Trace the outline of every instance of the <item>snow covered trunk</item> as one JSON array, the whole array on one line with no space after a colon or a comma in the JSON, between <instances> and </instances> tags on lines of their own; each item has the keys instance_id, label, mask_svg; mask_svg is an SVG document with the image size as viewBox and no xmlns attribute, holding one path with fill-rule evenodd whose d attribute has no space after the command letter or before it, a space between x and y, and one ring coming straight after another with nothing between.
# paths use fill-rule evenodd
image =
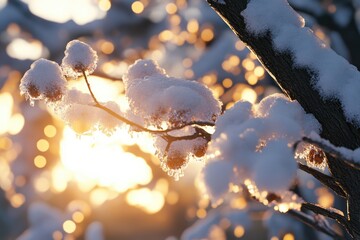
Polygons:
<instances>
[{"instance_id":1,"label":"snow covered trunk","mask_svg":"<svg viewBox=\"0 0 360 240\"><path fill-rule=\"evenodd\" d=\"M312 65L300 64L295 61L300 58L296 54L296 50L292 51L288 49L281 49L276 41L278 31L281 25L285 25L292 21L295 22L292 27L304 30L303 26L296 26L296 14L290 7L285 0L211 0L207 0L210 5L230 27L234 32L257 56L267 70L273 77L282 90L286 94L292 99L296 99L308 113L312 113L322 125L322 131L321 136L330 141L337 146L342 146L352 149L360 148L360 137L359 124L350 122L341 98L326 98L314 84L321 75ZM331 172L337 184L344 190L348 206L348 224L355 239L360 239L360 167L352 165L328 155L328 164ZM268 29L260 34L256 34L256 26L263 23ZM250 4L252 4L252 15L255 18L250 20L255 22L249 25L249 16L246 11ZM314 48L314 45L309 45L303 44L304 52L309 51L306 47ZM296 41L297 35L293 33L293 38L289 37L288 42ZM262 23L264 14L269 16L267 22ZM309 49L315 52L324 46L319 45L318 49ZM355 80L359 82L357 73L355 71ZM347 74L342 74L340 78L346 78ZM327 59L319 59L316 61L322 61L326 62ZM336 68L339 66L326 66L329 68ZM337 79L345 83L347 79ZM273 32L271 27L275 27ZM284 30L282 34L287 33Z\"/></svg>"}]
</instances>

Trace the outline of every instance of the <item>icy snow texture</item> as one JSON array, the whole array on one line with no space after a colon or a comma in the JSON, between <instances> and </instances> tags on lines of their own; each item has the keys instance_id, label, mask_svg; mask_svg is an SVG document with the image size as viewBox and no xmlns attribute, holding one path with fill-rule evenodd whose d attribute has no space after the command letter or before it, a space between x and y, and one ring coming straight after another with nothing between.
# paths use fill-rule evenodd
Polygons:
<instances>
[{"instance_id":1,"label":"icy snow texture","mask_svg":"<svg viewBox=\"0 0 360 240\"><path fill-rule=\"evenodd\" d=\"M55 114L61 119L68 124L69 124L72 129L79 134L83 134L93 130L98 129L102 131L107 134L112 132L122 123L103 110L92 106L93 102L91 96L80 91L75 89L71 89L64 95L64 99L56 104L51 106ZM117 113L121 112L119 105L114 102L109 102L101 103L106 107Z\"/></svg>"},{"instance_id":2,"label":"icy snow texture","mask_svg":"<svg viewBox=\"0 0 360 240\"><path fill-rule=\"evenodd\" d=\"M63 75L60 66L56 63L42 58L32 63L31 67L24 75L21 80L20 85L20 90L21 94L31 101L43 99L47 101L52 102L60 100L63 96L66 90L66 86L67 82Z\"/></svg>"},{"instance_id":3,"label":"icy snow texture","mask_svg":"<svg viewBox=\"0 0 360 240\"><path fill-rule=\"evenodd\" d=\"M155 136L154 146L156 150L156 153L159 158L160 162L160 166L169 176L173 176L175 180L177 180L184 175L184 171L187 166L190 159L200 159L206 153L207 147L207 140L200 137L194 139L188 140L180 140L172 142L168 149L167 148L168 142L159 136ZM182 130L172 131L170 136L188 136L194 134L195 130L190 127L188 127Z\"/></svg>"},{"instance_id":4,"label":"icy snow texture","mask_svg":"<svg viewBox=\"0 0 360 240\"><path fill-rule=\"evenodd\" d=\"M217 119L216 130L212 137L207 154L209 155L209 162L205 167L203 171L203 177L208 193L215 202L219 200L228 190L229 183L243 183L247 179L253 180L260 191L265 190L275 192L281 192L287 190L296 174L297 166L292 149L292 144L303 137L309 135L312 131L316 132L320 132L320 126L316 119L311 115L306 113L296 101L291 101L281 94L274 94L262 100L259 104L253 105L247 102L238 102L230 109ZM221 169L219 172L213 169Z\"/></svg>"},{"instance_id":5,"label":"icy snow texture","mask_svg":"<svg viewBox=\"0 0 360 240\"><path fill-rule=\"evenodd\" d=\"M135 115L139 116L145 119L147 125L151 125L159 127L165 122L168 126L178 126L193 121L208 121L213 122L220 113L220 102L214 98L213 94L207 87L196 82L167 76L164 69L160 68L157 63L151 60L137 60L134 64L129 67L128 71L123 78L125 85L125 93L129 101L130 106Z\"/></svg>"},{"instance_id":6,"label":"icy snow texture","mask_svg":"<svg viewBox=\"0 0 360 240\"><path fill-rule=\"evenodd\" d=\"M275 47L280 51L289 51L291 52L295 62L298 67L305 67L315 71L316 75L313 80L314 85L324 99L338 99L342 105L342 108L348 121L354 123L360 127L360 74L355 67L350 64L343 58L338 55L317 38L310 29L304 27L304 19L293 10L288 4L286 0L251 0L248 4L246 9L242 13L248 28L251 32L257 35L262 35L269 31L272 35ZM343 12L339 20L343 19ZM342 23L346 25L346 18Z\"/></svg>"},{"instance_id":7,"label":"icy snow texture","mask_svg":"<svg viewBox=\"0 0 360 240\"><path fill-rule=\"evenodd\" d=\"M88 75L94 72L95 68L96 68L98 59L97 54L89 45L85 43L78 40L72 40L67 44L65 52L65 56L62 61L62 67L65 75L71 77L76 78L83 75L82 70Z\"/></svg>"}]
</instances>

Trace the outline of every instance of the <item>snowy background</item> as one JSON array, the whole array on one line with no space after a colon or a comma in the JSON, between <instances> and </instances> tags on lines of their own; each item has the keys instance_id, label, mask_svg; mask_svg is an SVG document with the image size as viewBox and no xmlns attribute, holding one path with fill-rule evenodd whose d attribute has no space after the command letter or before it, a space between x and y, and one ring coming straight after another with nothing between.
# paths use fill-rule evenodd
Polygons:
<instances>
[{"instance_id":1,"label":"snowy background","mask_svg":"<svg viewBox=\"0 0 360 240\"><path fill-rule=\"evenodd\" d=\"M125 87L121 78L130 65L140 58L156 60L170 76L196 80L208 86L223 103L223 110L228 109L241 99L255 104L268 95L279 91L256 58L203 0L143 0L139 1L127 0L61 0L0 0L0 151L0 239L176 239L182 237L186 239L208 238L213 239L327 239L322 235L311 231L288 216L273 212L262 205L249 201L249 195L232 193L219 207L213 208L209 200L202 195L203 187L197 181L203 162L192 162L185 171L185 176L177 182L161 170L159 160L151 154L154 150L149 139L141 139L141 144L137 144L127 133L119 132L108 137L103 135L79 136L49 111L45 104L37 103L33 108L20 96L19 83L22 76L34 60L44 57L61 64L66 44L73 39L81 39L97 51L99 58L98 66L91 78L98 99L110 99L123 100ZM360 69L360 2L356 0L351 1L291 0L291 4L305 19L307 24L322 41ZM303 198L326 207L335 206L341 208L336 197L308 175L298 173L298 185L295 190ZM84 88L81 82L71 82L77 87Z\"/></svg>"}]
</instances>

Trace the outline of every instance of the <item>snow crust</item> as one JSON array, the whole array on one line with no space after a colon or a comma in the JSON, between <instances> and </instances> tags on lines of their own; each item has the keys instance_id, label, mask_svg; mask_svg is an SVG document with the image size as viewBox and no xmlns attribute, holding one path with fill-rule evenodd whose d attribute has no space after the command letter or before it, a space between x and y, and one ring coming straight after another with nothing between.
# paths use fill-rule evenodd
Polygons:
<instances>
[{"instance_id":1,"label":"snow crust","mask_svg":"<svg viewBox=\"0 0 360 240\"><path fill-rule=\"evenodd\" d=\"M207 192L215 202L222 198L225 193L228 192L230 183L236 184L243 183L247 180L254 182L260 191L269 191L278 193L286 190L291 185L292 181L296 174L297 166L292 148L292 145L303 137L308 135L312 132L320 132L321 126L312 115L306 114L298 102L288 100L283 94L275 94L263 99L260 103L252 105L250 102L238 102L230 109L217 119L216 130L212 137L207 154L209 155L208 163L203 170L203 180L207 189Z\"/></svg>"},{"instance_id":2,"label":"snow crust","mask_svg":"<svg viewBox=\"0 0 360 240\"><path fill-rule=\"evenodd\" d=\"M310 29L304 27L304 19L293 10L289 5L286 0L275 0L271 1L265 0L253 0L249 2L247 7L242 13L249 31L256 35L262 35L268 32L272 33L273 42L277 50L282 51L290 51L297 67L305 67L310 69L316 73L312 83L324 99L338 99L340 102L345 115L348 121L360 126L360 91L360 72L346 60L327 47L321 40L316 37ZM341 13L339 13L338 22L346 25L346 9Z\"/></svg>"},{"instance_id":3,"label":"snow crust","mask_svg":"<svg viewBox=\"0 0 360 240\"><path fill-rule=\"evenodd\" d=\"M62 61L62 67L64 72L67 76L75 78L83 75L82 70L88 75L94 72L97 65L98 57L96 52L87 44L78 40L72 40L67 44L65 52L65 56Z\"/></svg>"},{"instance_id":4,"label":"snow crust","mask_svg":"<svg viewBox=\"0 0 360 240\"><path fill-rule=\"evenodd\" d=\"M134 64L129 67L128 71L123 78L125 85L125 94L129 101L129 105L135 115L139 116L145 119L147 125L151 125L159 127L165 122L169 126L178 126L193 121L207 121L214 122L217 117L220 113L220 102L214 98L213 94L206 86L196 82L167 76L164 69L160 68L157 63L152 60L137 60Z\"/></svg>"}]
</instances>

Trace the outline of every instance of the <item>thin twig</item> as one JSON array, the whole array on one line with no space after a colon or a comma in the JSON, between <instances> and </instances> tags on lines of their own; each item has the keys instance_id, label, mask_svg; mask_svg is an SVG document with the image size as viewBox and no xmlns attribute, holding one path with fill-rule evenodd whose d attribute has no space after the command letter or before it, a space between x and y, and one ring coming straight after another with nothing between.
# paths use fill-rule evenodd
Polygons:
<instances>
[{"instance_id":1,"label":"thin twig","mask_svg":"<svg viewBox=\"0 0 360 240\"><path fill-rule=\"evenodd\" d=\"M304 137L302 140L313 145L322 149L325 153L329 154L338 159L343 161L346 164L358 170L360 170L360 164L355 162L347 157L342 153L335 148L335 146L333 146L330 144L326 144L320 141L315 140L310 138Z\"/></svg>"},{"instance_id":2,"label":"thin twig","mask_svg":"<svg viewBox=\"0 0 360 240\"><path fill-rule=\"evenodd\" d=\"M323 224L319 224L319 222L314 218L305 213L298 211L294 210L290 210L286 213L288 214L299 220L309 226L333 238L334 239L341 240L345 239L345 238L336 232L334 230Z\"/></svg>"},{"instance_id":3,"label":"thin twig","mask_svg":"<svg viewBox=\"0 0 360 240\"><path fill-rule=\"evenodd\" d=\"M337 194L341 197L345 198L347 197L345 192L342 188L336 181L334 178L316 170L317 169L312 168L300 163L298 163L298 165L299 169L311 175L321 182L323 184L331 189Z\"/></svg>"},{"instance_id":4,"label":"thin twig","mask_svg":"<svg viewBox=\"0 0 360 240\"><path fill-rule=\"evenodd\" d=\"M350 229L347 219L344 216L343 212L340 211L340 210L332 208L327 209L315 204L309 203L308 204L307 202L302 204L301 210L308 210L313 212L314 213L330 218L335 220L345 228L349 233Z\"/></svg>"},{"instance_id":5,"label":"thin twig","mask_svg":"<svg viewBox=\"0 0 360 240\"><path fill-rule=\"evenodd\" d=\"M336 220L340 223L342 223L346 220L344 216L343 212L337 209L332 208L328 209L322 207L316 204L305 202L306 203L302 203L302 205L301 209L304 210L309 210L317 214L319 214L330 218Z\"/></svg>"},{"instance_id":6,"label":"thin twig","mask_svg":"<svg viewBox=\"0 0 360 240\"><path fill-rule=\"evenodd\" d=\"M98 108L103 110L115 118L133 127L135 127L145 132L151 133L154 134L163 134L168 133L172 131L178 130L188 126L201 126L203 127L208 126L212 127L216 124L212 122L200 121L192 121L179 126L163 130L155 130L146 128L141 125L134 122L122 116L110 109L100 103L93 92L87 77L85 73L85 71L82 71L84 78L91 96L95 104L94 106ZM181 139L187 140L183 137Z\"/></svg>"}]
</instances>

